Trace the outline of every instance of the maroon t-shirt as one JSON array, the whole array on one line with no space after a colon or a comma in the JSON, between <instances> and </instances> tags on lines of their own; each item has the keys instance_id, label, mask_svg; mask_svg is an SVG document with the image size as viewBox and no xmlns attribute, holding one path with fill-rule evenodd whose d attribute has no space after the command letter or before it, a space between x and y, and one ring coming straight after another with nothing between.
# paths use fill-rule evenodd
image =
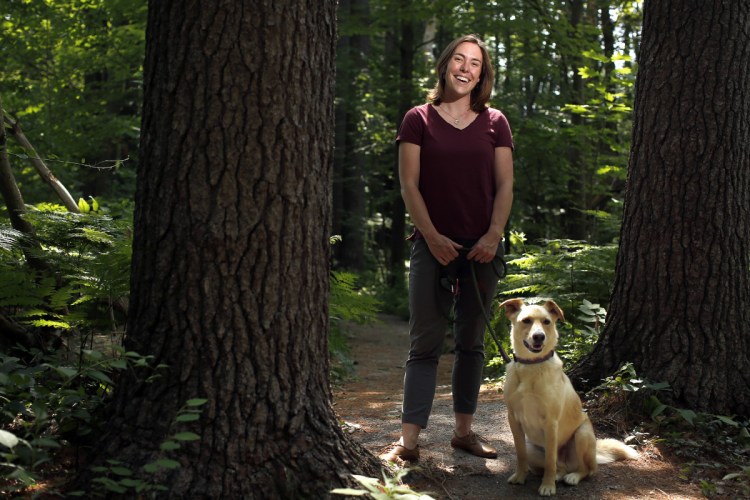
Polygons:
<instances>
[{"instance_id":1,"label":"maroon t-shirt","mask_svg":"<svg viewBox=\"0 0 750 500\"><path fill-rule=\"evenodd\" d=\"M438 232L455 240L476 240L486 233L490 225L495 193L494 170L495 147L513 147L511 131L506 117L496 109L488 108L481 112L469 126L460 130L447 123L429 103L411 108L405 115L396 140L420 145L420 163L419 190L425 202L431 220Z\"/></svg>"}]
</instances>

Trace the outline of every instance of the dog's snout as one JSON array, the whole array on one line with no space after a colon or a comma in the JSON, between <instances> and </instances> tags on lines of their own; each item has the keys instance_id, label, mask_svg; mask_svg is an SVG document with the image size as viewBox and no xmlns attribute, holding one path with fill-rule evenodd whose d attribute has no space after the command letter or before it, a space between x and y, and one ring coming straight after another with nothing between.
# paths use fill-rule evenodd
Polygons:
<instances>
[{"instance_id":1,"label":"dog's snout","mask_svg":"<svg viewBox=\"0 0 750 500\"><path fill-rule=\"evenodd\" d=\"M532 335L532 339L536 344L543 343L545 340L546 336L544 332L534 332Z\"/></svg>"}]
</instances>

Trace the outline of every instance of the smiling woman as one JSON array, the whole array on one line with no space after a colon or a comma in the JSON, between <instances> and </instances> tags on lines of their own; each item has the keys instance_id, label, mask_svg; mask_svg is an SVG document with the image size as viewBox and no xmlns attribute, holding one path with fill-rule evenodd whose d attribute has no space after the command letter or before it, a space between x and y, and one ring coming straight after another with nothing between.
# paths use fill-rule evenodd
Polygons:
<instances>
[{"instance_id":1,"label":"smiling woman","mask_svg":"<svg viewBox=\"0 0 750 500\"><path fill-rule=\"evenodd\" d=\"M421 429L426 428L435 393L437 366L448 325L448 312L454 302L456 314L454 326L456 359L453 371L453 394L456 425L451 445L483 458L496 457L496 450L480 440L472 430L473 415L476 409L484 359L482 307L488 309L498 281L492 262L496 257L511 207L513 175L511 130L505 117L500 111L487 107L494 80L491 59L483 42L472 34L455 39L445 48L436 65L437 82L428 96L429 103L414 107L406 113L398 134L401 193L415 227L410 260L409 293L411 345L405 373L402 424L402 438L384 458L388 460L417 460L419 456L418 439ZM435 286L439 276L470 283L472 270L481 293L455 294Z\"/></svg>"}]
</instances>

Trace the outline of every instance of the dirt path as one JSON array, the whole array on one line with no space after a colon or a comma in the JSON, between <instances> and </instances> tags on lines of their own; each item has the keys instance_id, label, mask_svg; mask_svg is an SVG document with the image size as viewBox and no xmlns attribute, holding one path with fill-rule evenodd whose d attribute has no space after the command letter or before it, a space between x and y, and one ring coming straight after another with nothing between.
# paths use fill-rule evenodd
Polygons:
<instances>
[{"instance_id":1,"label":"dirt path","mask_svg":"<svg viewBox=\"0 0 750 500\"><path fill-rule=\"evenodd\" d=\"M451 448L449 443L453 427L450 384L450 373L453 355L444 355L440 360L437 393L428 429L423 430L420 438L422 471L409 476L409 482L416 491L430 492L433 497L443 499L497 499L536 498L541 477L530 476L524 486L508 485L506 481L515 464L515 454L502 395L497 389L483 386L474 430L498 448L498 459L481 459ZM356 378L335 391L334 402L337 414L348 426L354 437L376 456L400 436L400 407L403 390L403 367L408 348L408 323L394 317L382 316L377 324L351 327L349 341L357 364ZM638 450L643 452L639 460L601 466L595 476L574 487L558 483L557 497L581 499L678 499L703 498L699 489L678 479L678 467L661 459L653 450Z\"/></svg>"}]
</instances>

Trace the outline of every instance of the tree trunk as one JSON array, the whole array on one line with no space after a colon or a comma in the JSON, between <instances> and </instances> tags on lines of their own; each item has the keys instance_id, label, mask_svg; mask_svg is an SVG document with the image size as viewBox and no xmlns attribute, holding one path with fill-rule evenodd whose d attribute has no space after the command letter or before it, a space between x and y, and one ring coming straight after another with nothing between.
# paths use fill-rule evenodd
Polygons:
<instances>
[{"instance_id":1,"label":"tree trunk","mask_svg":"<svg viewBox=\"0 0 750 500\"><path fill-rule=\"evenodd\" d=\"M334 209L338 219L334 221L334 226L341 232L342 240L337 246L338 263L342 268L357 271L363 270L367 264L365 256L366 203L365 180L366 159L359 129L362 104L363 83L359 81L362 68L366 67L370 47L368 35L354 34L340 37L338 47L344 50L336 53L341 71L337 78L338 88L336 112L336 154L334 162L336 173L334 180L335 195L338 199L334 198ZM348 0L339 3L339 13L343 7L347 10L348 17L365 20L369 18L369 4L367 0Z\"/></svg>"},{"instance_id":2,"label":"tree trunk","mask_svg":"<svg viewBox=\"0 0 750 500\"><path fill-rule=\"evenodd\" d=\"M36 239L34 227L26 220L22 216L26 209L22 194L15 179L7 152L7 135L5 127L5 119L1 99L0 102L0 194L8 212L8 217L12 228L28 237L21 241L21 249L28 264L33 268L39 270L47 269L46 263L35 254L40 245ZM0 321L0 332L12 337L21 344L27 347L43 345L38 338L34 338L22 329L10 327L11 321L5 322Z\"/></svg>"},{"instance_id":3,"label":"tree trunk","mask_svg":"<svg viewBox=\"0 0 750 500\"><path fill-rule=\"evenodd\" d=\"M717 2L646 2L637 82L634 130L615 282L606 326L593 353L570 372L576 380L594 384L626 361L633 361L640 377L670 383L676 403L711 413L750 415L750 284L749 280L750 234L750 147L750 30L750 5L744 0L725 0Z\"/></svg>"},{"instance_id":4,"label":"tree trunk","mask_svg":"<svg viewBox=\"0 0 750 500\"><path fill-rule=\"evenodd\" d=\"M7 152L7 135L4 123L4 113L2 107L2 101L0 101L0 193L6 206L11 225L16 230L26 234L33 234L33 228L30 223L24 220L21 215L26 210L22 195L19 189L11 167Z\"/></svg>"},{"instance_id":5,"label":"tree trunk","mask_svg":"<svg viewBox=\"0 0 750 500\"><path fill-rule=\"evenodd\" d=\"M349 472L376 473L375 459L343 434L332 411L327 346L327 314L334 79L335 2L275 0L205 2L163 0L149 3L143 115L137 185L130 313L125 348L153 356L153 363L169 365L158 380L149 383L129 375L117 383L111 423L97 459L118 458L133 470L164 456L158 446L176 430L172 424L180 408L191 398L208 398L199 421L186 428L201 436L173 454L180 467L159 477L173 498L318 498L347 481Z\"/></svg>"},{"instance_id":6,"label":"tree trunk","mask_svg":"<svg viewBox=\"0 0 750 500\"><path fill-rule=\"evenodd\" d=\"M585 180L588 175L584 157L583 147L584 137L578 137L569 142L567 154L570 172L568 177L567 186L568 197L564 199L564 210L562 220L564 227L564 233L570 238L580 240L586 239L589 233L583 210L587 209L586 202L587 194ZM573 104L584 104L584 84L582 76L578 73L578 68L582 65L581 56L575 51L570 54L570 66L567 71L571 76L569 100ZM572 0L568 2L569 8L569 39L575 42L574 46L580 46L584 9L583 0ZM582 129L583 119L579 114L571 112L569 118L573 129Z\"/></svg>"},{"instance_id":7,"label":"tree trunk","mask_svg":"<svg viewBox=\"0 0 750 500\"><path fill-rule=\"evenodd\" d=\"M394 154L393 170L394 174L394 194L391 212L391 218L389 276L389 287L396 289L405 288L406 284L404 263L407 255L405 242L406 230L406 208L400 192L400 182L398 172L397 154ZM399 124L404 115L414 104L412 88L414 75L414 59L416 44L415 23L406 12L407 8L403 8L401 14L405 17L401 19L399 38L399 78L400 82L398 108Z\"/></svg>"}]
</instances>

